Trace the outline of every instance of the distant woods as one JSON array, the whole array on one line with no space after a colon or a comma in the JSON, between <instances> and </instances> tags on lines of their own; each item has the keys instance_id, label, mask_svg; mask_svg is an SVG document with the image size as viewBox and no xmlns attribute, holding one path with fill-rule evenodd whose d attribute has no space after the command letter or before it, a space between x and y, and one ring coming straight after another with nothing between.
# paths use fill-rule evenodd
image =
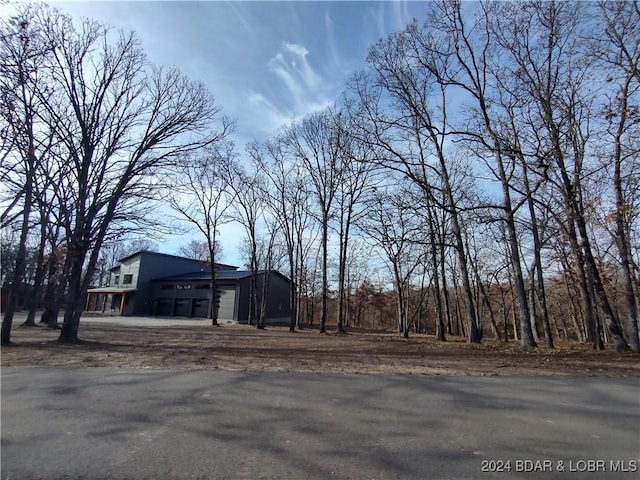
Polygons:
<instances>
[{"instance_id":1,"label":"distant woods","mask_svg":"<svg viewBox=\"0 0 640 480\"><path fill-rule=\"evenodd\" d=\"M472 3L450 1L429 3L424 17L372 45L362 71L347 79L343 96L334 106L283 126L273 138L241 147L231 142L233 123L221 116L209 92L178 72L149 65L134 37L116 33L90 21L75 22L47 7L24 7L20 16L2 23L1 78L3 215L3 292L9 292L2 339L9 341L10 319L26 286L36 292L23 307L64 313L61 340L76 340L84 292L95 282L100 256L121 239L143 234L158 222L149 212L162 203L195 239L183 252L216 259L220 225L231 222L241 225L245 234L242 251L251 272L275 267L291 278L291 329L312 324L320 328L395 328L404 338L414 333L464 337L474 344L488 337L532 347L570 340L640 352L638 305L640 282L638 238L640 121L640 8L637 2L572 2ZM252 321L259 328L261 315L254 286L250 308Z\"/></svg>"}]
</instances>

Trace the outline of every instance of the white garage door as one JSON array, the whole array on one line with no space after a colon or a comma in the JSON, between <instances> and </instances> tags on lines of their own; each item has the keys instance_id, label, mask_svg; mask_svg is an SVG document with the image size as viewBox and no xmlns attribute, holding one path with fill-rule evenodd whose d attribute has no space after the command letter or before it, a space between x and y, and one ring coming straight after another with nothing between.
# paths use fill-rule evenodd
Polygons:
<instances>
[{"instance_id":1,"label":"white garage door","mask_svg":"<svg viewBox=\"0 0 640 480\"><path fill-rule=\"evenodd\" d=\"M220 302L220 306L218 314L218 319L221 321L236 321L235 309L236 305L236 291L235 286L223 286L218 288L221 290Z\"/></svg>"}]
</instances>

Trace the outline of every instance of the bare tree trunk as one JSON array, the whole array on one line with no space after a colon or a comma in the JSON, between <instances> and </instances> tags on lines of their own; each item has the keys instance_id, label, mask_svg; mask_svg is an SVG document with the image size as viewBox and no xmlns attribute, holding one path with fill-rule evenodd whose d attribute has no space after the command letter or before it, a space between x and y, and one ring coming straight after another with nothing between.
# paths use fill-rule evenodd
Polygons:
<instances>
[{"instance_id":1,"label":"bare tree trunk","mask_svg":"<svg viewBox=\"0 0 640 480\"><path fill-rule=\"evenodd\" d=\"M481 343L481 335L476 308L473 298L473 292L471 282L469 276L469 270L467 258L457 213L454 212L455 206L452 204L453 200L450 187L446 189L451 197L449 200L449 205L452 210L451 220L453 233L455 238L456 250L460 267L460 273L462 277L462 285L465 296L466 315L468 331L468 337L469 343ZM448 184L448 179L444 181Z\"/></svg>"},{"instance_id":2,"label":"bare tree trunk","mask_svg":"<svg viewBox=\"0 0 640 480\"><path fill-rule=\"evenodd\" d=\"M322 271L321 304L320 333L326 333L326 324L328 313L328 292L329 294L328 278L328 214L323 211L322 222Z\"/></svg>"},{"instance_id":3,"label":"bare tree trunk","mask_svg":"<svg viewBox=\"0 0 640 480\"><path fill-rule=\"evenodd\" d=\"M45 274L46 268L44 260L44 252L46 245L46 231L47 223L44 218L41 218L40 227L40 238L36 260L36 270L34 280L34 289L31 296L27 319L23 324L23 326L36 326L35 318L36 316L36 311L39 305Z\"/></svg>"},{"instance_id":4,"label":"bare tree trunk","mask_svg":"<svg viewBox=\"0 0 640 480\"><path fill-rule=\"evenodd\" d=\"M592 337L592 346L594 350L605 350L604 342L602 334L602 321L598 312L597 308L592 309L592 315L593 317L591 321L593 323L592 330L593 328ZM590 272L591 271L587 270L587 287L589 298L596 298L593 279L591 277Z\"/></svg>"},{"instance_id":5,"label":"bare tree trunk","mask_svg":"<svg viewBox=\"0 0 640 480\"><path fill-rule=\"evenodd\" d=\"M20 287L25 270L26 258L26 246L29 228L29 219L32 203L32 195L31 186L28 186L25 191L25 198L23 206L23 214L18 247L14 269L12 275L9 293L7 303L2 322L0 340L0 345L11 345L11 332L14 314L17 308L18 296Z\"/></svg>"},{"instance_id":6,"label":"bare tree trunk","mask_svg":"<svg viewBox=\"0 0 640 480\"><path fill-rule=\"evenodd\" d=\"M593 286L600 301L604 317L604 321L608 328L614 342L616 350L621 351L628 350L629 346L625 340L621 327L612 309L601 278L597 265L593 256L584 216L578 216L576 219L577 226L582 240L582 247L589 272L593 281Z\"/></svg>"},{"instance_id":7,"label":"bare tree trunk","mask_svg":"<svg viewBox=\"0 0 640 480\"><path fill-rule=\"evenodd\" d=\"M349 220L347 220L347 225L344 225L344 219L340 218L339 239L339 249L338 282L338 304L337 327L337 331L340 333L345 333L346 331L344 327L345 305L345 291L347 252L349 229ZM350 214L347 214L347 218L349 218Z\"/></svg>"},{"instance_id":8,"label":"bare tree trunk","mask_svg":"<svg viewBox=\"0 0 640 480\"><path fill-rule=\"evenodd\" d=\"M504 337L504 341L507 342L509 341L508 327L509 323L509 310L507 307L507 301L505 293L503 286L498 283L498 286L500 290L502 309L503 331Z\"/></svg>"},{"instance_id":9,"label":"bare tree trunk","mask_svg":"<svg viewBox=\"0 0 640 480\"><path fill-rule=\"evenodd\" d=\"M429 233L431 245L430 250L432 266L432 273L434 285L434 298L436 306L436 334L439 341L446 341L444 315L441 294L439 268L437 249L438 242L436 237L435 228L433 217L433 213L428 206L429 220Z\"/></svg>"},{"instance_id":10,"label":"bare tree trunk","mask_svg":"<svg viewBox=\"0 0 640 480\"><path fill-rule=\"evenodd\" d=\"M396 294L398 322L398 334L404 338L409 338L407 303L406 297L407 293L405 283L396 271L395 285L396 283Z\"/></svg>"},{"instance_id":11,"label":"bare tree trunk","mask_svg":"<svg viewBox=\"0 0 640 480\"><path fill-rule=\"evenodd\" d=\"M67 266L66 262L60 262L58 258L59 254L59 250L53 241L51 245L52 252L50 256L48 265L47 286L43 301L43 312L41 318L40 323L46 323L49 328L55 329L59 329L58 319L60 308L62 304L68 276Z\"/></svg>"},{"instance_id":12,"label":"bare tree trunk","mask_svg":"<svg viewBox=\"0 0 640 480\"><path fill-rule=\"evenodd\" d=\"M632 257L626 218L628 214L629 205L624 196L622 166L623 159L622 146L622 140L627 127L627 115L629 111L628 105L630 84L633 78L633 71L628 73L618 98L620 103L618 111L620 117L614 137L614 186L616 202L616 242L622 270L623 281L625 288L624 294L626 306L626 327L629 346L633 352L640 352L640 340L638 324L638 307L635 296L631 268L631 261ZM637 76L637 65L640 61L636 60L634 67Z\"/></svg>"},{"instance_id":13,"label":"bare tree trunk","mask_svg":"<svg viewBox=\"0 0 640 480\"><path fill-rule=\"evenodd\" d=\"M528 175L528 169L526 163L521 159L522 172L526 196L527 194L527 203L532 224L533 251L534 257L535 285L535 292L540 303L542 320L546 343L547 348L554 348L553 338L550 327L549 320L541 256L542 246L537 215L536 213L533 195ZM534 286L534 279L532 275L531 281Z\"/></svg>"},{"instance_id":14,"label":"bare tree trunk","mask_svg":"<svg viewBox=\"0 0 640 480\"><path fill-rule=\"evenodd\" d=\"M259 328L265 329L268 300L269 288L271 269L269 264L267 269L266 267L264 273L262 289L261 296L261 302L259 315L258 322Z\"/></svg>"},{"instance_id":15,"label":"bare tree trunk","mask_svg":"<svg viewBox=\"0 0 640 480\"><path fill-rule=\"evenodd\" d=\"M217 280L216 275L216 268L215 261L212 260L210 279L210 283L209 296L210 300L209 305L209 315L208 315L211 320L212 326L218 326L220 294L218 290Z\"/></svg>"},{"instance_id":16,"label":"bare tree trunk","mask_svg":"<svg viewBox=\"0 0 640 480\"><path fill-rule=\"evenodd\" d=\"M444 242L444 238L441 238L442 245L440 249L440 264L442 283L442 293L444 301L444 312L446 316L447 334L452 335L453 334L452 327L452 322L451 305L448 286L445 268L446 266L445 251Z\"/></svg>"},{"instance_id":17,"label":"bare tree trunk","mask_svg":"<svg viewBox=\"0 0 640 480\"><path fill-rule=\"evenodd\" d=\"M298 294L298 289L296 284L295 269L296 271L293 248L288 245L287 248L290 274L289 293L289 302L290 314L289 331L293 332L298 325L299 317L298 307L299 303Z\"/></svg>"},{"instance_id":18,"label":"bare tree trunk","mask_svg":"<svg viewBox=\"0 0 640 480\"><path fill-rule=\"evenodd\" d=\"M83 307L82 281L85 252L76 245L80 241L71 239L67 244L67 257L66 261L68 266L64 269L68 271L67 292L67 297L64 306L64 313L63 322L58 341L62 343L79 343L78 333L80 317Z\"/></svg>"},{"instance_id":19,"label":"bare tree trunk","mask_svg":"<svg viewBox=\"0 0 640 480\"><path fill-rule=\"evenodd\" d=\"M515 299L513 282L511 269L509 272L509 287L510 299L512 318L514 338L515 342L520 340L520 336L518 328L518 319L516 309L516 303Z\"/></svg>"},{"instance_id":20,"label":"bare tree trunk","mask_svg":"<svg viewBox=\"0 0 640 480\"><path fill-rule=\"evenodd\" d=\"M456 325L456 330L458 335L463 337L467 337L467 335L463 321L463 317L461 312L462 308L460 304L462 301L464 304L464 299L460 299L460 289L457 278L457 270L454 266L452 277L452 281L455 295L455 303Z\"/></svg>"}]
</instances>

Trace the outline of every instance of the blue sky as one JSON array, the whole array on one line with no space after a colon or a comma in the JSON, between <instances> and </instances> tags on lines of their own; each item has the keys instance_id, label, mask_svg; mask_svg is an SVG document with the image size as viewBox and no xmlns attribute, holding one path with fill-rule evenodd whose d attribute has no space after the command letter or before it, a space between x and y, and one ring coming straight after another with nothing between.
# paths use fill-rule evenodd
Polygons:
<instances>
[{"instance_id":1,"label":"blue sky","mask_svg":"<svg viewBox=\"0 0 640 480\"><path fill-rule=\"evenodd\" d=\"M281 1L128 1L51 1L53 5L75 17L89 17L119 29L136 32L148 57L158 65L175 66L191 78L203 82L215 96L224 113L238 121L234 138L241 151L246 143L254 140L263 141L273 136L282 124L327 106L338 100L347 80L352 73L363 68L368 49L379 39L402 28L413 18L423 18L427 2L409 1L360 1L350 2L304 1L287 2ZM242 265L237 246L244 235L241 225L226 225L221 228L224 262ZM158 244L162 252L174 253L180 245L188 242L189 236L168 238ZM0 14L9 8L0 6Z\"/></svg>"},{"instance_id":2,"label":"blue sky","mask_svg":"<svg viewBox=\"0 0 640 480\"><path fill-rule=\"evenodd\" d=\"M368 48L378 39L404 26L415 16L423 16L426 2L381 1L377 2L358 1L354 2L304 1L287 2L267 1L115 1L56 2L51 2L74 16L87 16L125 30L134 30L141 40L145 51L154 63L177 67L191 78L206 83L226 113L237 120L236 140L240 143L269 138L282 124L328 105L338 99L345 81L351 73L363 67Z\"/></svg>"}]
</instances>

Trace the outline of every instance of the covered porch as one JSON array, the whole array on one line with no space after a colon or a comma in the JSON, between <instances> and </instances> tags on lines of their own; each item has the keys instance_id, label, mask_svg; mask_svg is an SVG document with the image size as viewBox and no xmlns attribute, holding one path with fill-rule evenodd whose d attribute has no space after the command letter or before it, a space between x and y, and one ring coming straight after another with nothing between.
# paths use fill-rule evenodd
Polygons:
<instances>
[{"instance_id":1,"label":"covered porch","mask_svg":"<svg viewBox=\"0 0 640 480\"><path fill-rule=\"evenodd\" d=\"M112 310L117 309L120 315L124 314L127 299L133 295L137 289L133 288L103 287L88 290L85 307L85 311L92 312L99 312L104 313L108 308Z\"/></svg>"}]
</instances>

